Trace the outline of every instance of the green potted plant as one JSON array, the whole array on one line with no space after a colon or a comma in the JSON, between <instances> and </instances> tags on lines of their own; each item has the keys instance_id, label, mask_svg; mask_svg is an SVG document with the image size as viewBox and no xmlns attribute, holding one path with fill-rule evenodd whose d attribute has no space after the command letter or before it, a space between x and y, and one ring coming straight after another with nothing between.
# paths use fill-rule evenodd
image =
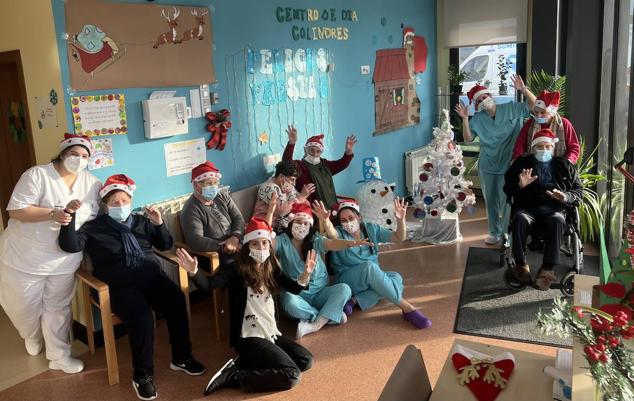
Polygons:
<instances>
[{"instance_id":1,"label":"green potted plant","mask_svg":"<svg viewBox=\"0 0 634 401\"><path fill-rule=\"evenodd\" d=\"M500 79L499 88L499 95L507 95L507 85L506 81L509 70L507 65L506 60L504 55L499 55L497 64L498 68L498 75Z\"/></svg>"},{"instance_id":2,"label":"green potted plant","mask_svg":"<svg viewBox=\"0 0 634 401\"><path fill-rule=\"evenodd\" d=\"M447 69L449 84L450 82L451 93L459 95L462 93L462 83L467 79L467 73L459 70L457 66L453 65L449 65L448 70Z\"/></svg>"},{"instance_id":3,"label":"green potted plant","mask_svg":"<svg viewBox=\"0 0 634 401\"><path fill-rule=\"evenodd\" d=\"M585 141L581 136L579 158L577 161L577 172L583 188L581 202L579 206L580 230L580 235L583 242L589 241L594 242L595 238L604 222L600 198L596 191L596 186L599 181L606 180L606 176L599 172L595 174L594 171L596 166L595 157L600 142L590 154L586 157Z\"/></svg>"}]
</instances>

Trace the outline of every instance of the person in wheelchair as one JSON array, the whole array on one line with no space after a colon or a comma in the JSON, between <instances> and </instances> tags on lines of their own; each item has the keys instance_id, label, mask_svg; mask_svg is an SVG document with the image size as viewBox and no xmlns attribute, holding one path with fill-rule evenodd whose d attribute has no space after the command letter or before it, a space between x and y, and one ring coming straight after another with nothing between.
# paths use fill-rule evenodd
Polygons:
<instances>
[{"instance_id":1,"label":"person in wheelchair","mask_svg":"<svg viewBox=\"0 0 634 401\"><path fill-rule=\"evenodd\" d=\"M539 290L548 290L552 282L556 280L553 268L560 263L560 244L566 230L566 213L582 198L582 186L575 167L565 157L553 156L557 136L548 128L535 132L530 146L533 153L517 158L506 172L504 190L512 204L512 218L511 222L512 240L512 253L515 263L512 275L521 284L530 285L532 281L531 270L525 260L527 238L533 228L539 228L544 242L544 256L542 265L537 274L534 285Z\"/></svg>"}]
</instances>

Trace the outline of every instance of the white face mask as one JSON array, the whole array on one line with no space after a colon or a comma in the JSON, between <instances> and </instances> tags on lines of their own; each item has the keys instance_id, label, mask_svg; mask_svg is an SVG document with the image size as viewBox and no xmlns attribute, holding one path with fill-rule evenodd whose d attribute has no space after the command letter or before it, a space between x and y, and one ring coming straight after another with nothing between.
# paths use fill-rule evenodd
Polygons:
<instances>
[{"instance_id":1,"label":"white face mask","mask_svg":"<svg viewBox=\"0 0 634 401\"><path fill-rule=\"evenodd\" d=\"M494 100L490 97L485 99L478 105L478 111L487 110L488 110L494 106L495 104Z\"/></svg>"},{"instance_id":2,"label":"white face mask","mask_svg":"<svg viewBox=\"0 0 634 401\"><path fill-rule=\"evenodd\" d=\"M261 250L257 249L252 249L252 247L249 251L249 256L253 258L257 263L262 263L267 260L270 255L270 250L268 249Z\"/></svg>"},{"instance_id":3,"label":"white face mask","mask_svg":"<svg viewBox=\"0 0 634 401\"><path fill-rule=\"evenodd\" d=\"M306 155L304 158L307 162L313 165L316 165L320 163L321 158L309 155Z\"/></svg>"},{"instance_id":4,"label":"white face mask","mask_svg":"<svg viewBox=\"0 0 634 401\"><path fill-rule=\"evenodd\" d=\"M351 235L352 235L359 230L360 226L359 221L355 220L350 221L345 223L342 223L342 228Z\"/></svg>"},{"instance_id":5,"label":"white face mask","mask_svg":"<svg viewBox=\"0 0 634 401\"><path fill-rule=\"evenodd\" d=\"M298 240L303 240L308 234L310 230L310 226L306 225L298 224L293 224L291 231L294 238Z\"/></svg>"},{"instance_id":6,"label":"white face mask","mask_svg":"<svg viewBox=\"0 0 634 401\"><path fill-rule=\"evenodd\" d=\"M293 185L288 182L285 182L282 186L281 188L282 192L287 193L287 194L292 192L293 188L294 188Z\"/></svg>"},{"instance_id":7,"label":"white face mask","mask_svg":"<svg viewBox=\"0 0 634 401\"><path fill-rule=\"evenodd\" d=\"M67 156L63 161L64 168L70 172L76 174L80 171L86 168L88 164L88 160L83 158L79 156Z\"/></svg>"}]
</instances>

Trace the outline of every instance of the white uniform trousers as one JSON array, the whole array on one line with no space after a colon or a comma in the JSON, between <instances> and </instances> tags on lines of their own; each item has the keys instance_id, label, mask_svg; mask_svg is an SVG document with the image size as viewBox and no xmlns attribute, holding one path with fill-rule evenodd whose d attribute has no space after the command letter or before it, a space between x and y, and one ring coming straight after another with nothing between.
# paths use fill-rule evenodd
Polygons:
<instances>
[{"instance_id":1,"label":"white uniform trousers","mask_svg":"<svg viewBox=\"0 0 634 401\"><path fill-rule=\"evenodd\" d=\"M75 290L75 273L56 275L35 275L16 270L0 262L0 303L16 328L22 338L36 338L42 335L44 339L47 360L55 360L70 357L71 348L69 336L72 320L72 312L71 303Z\"/></svg>"}]
</instances>

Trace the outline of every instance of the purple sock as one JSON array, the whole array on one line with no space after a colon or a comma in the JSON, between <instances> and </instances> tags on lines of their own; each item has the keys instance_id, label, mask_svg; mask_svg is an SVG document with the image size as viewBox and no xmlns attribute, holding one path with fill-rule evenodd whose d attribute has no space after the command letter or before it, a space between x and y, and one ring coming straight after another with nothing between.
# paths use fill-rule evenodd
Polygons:
<instances>
[{"instance_id":1,"label":"purple sock","mask_svg":"<svg viewBox=\"0 0 634 401\"><path fill-rule=\"evenodd\" d=\"M352 314L353 313L354 303L352 299L351 299L347 301L343 308L343 312L348 316Z\"/></svg>"},{"instance_id":2,"label":"purple sock","mask_svg":"<svg viewBox=\"0 0 634 401\"><path fill-rule=\"evenodd\" d=\"M432 326L432 321L428 318L418 310L414 310L403 314L404 319L408 321L415 327L418 329L424 329Z\"/></svg>"}]
</instances>

